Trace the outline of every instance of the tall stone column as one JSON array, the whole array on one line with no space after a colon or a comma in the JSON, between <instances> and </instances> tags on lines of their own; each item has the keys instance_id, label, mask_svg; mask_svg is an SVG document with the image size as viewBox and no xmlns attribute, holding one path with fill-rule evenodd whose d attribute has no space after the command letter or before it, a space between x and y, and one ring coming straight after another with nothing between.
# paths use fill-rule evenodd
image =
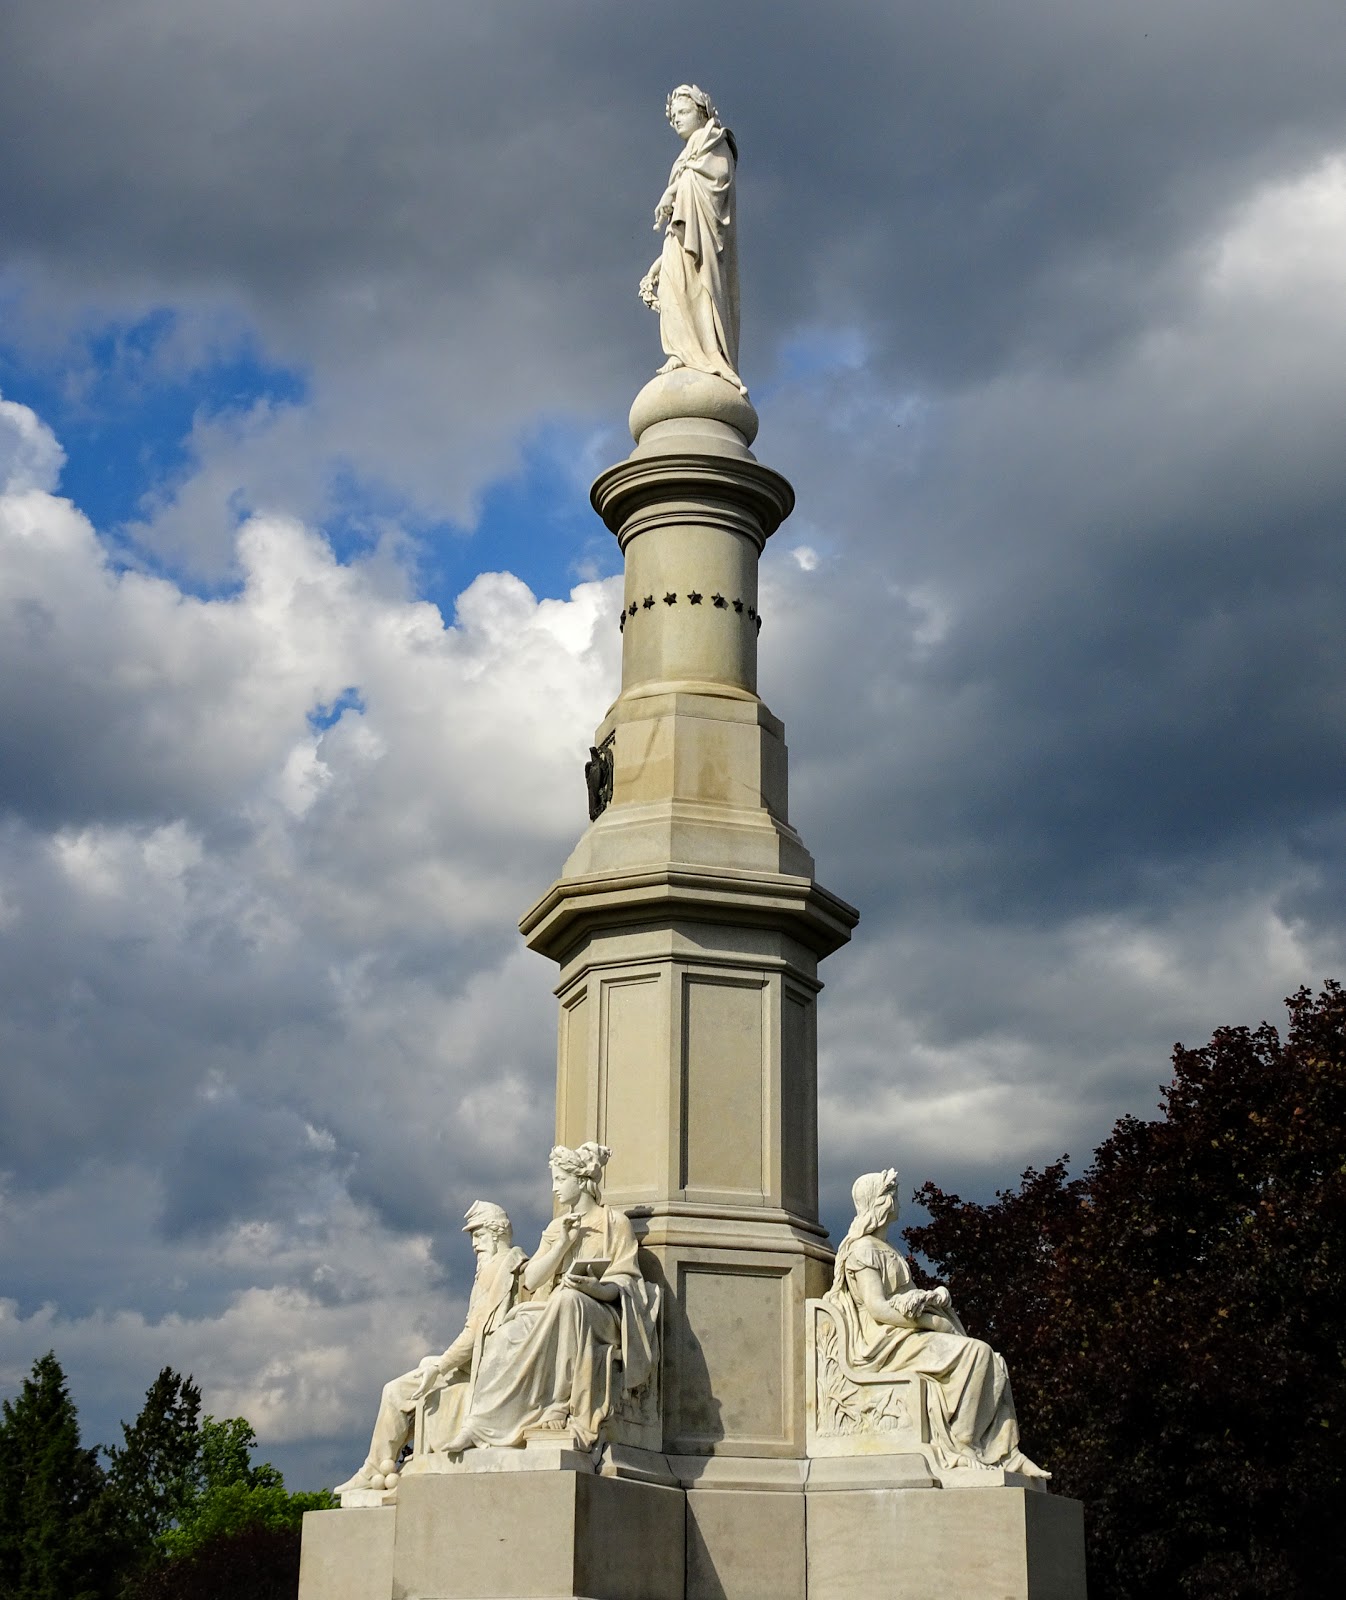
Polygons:
<instances>
[{"instance_id":1,"label":"tall stone column","mask_svg":"<svg viewBox=\"0 0 1346 1600\"><path fill-rule=\"evenodd\" d=\"M560 965L556 1138L573 1147L590 1138L612 1146L604 1199L627 1210L642 1233L647 1272L664 1286L661 1436L639 1441L674 1456L804 1456L804 1298L825 1288L831 1256L817 1214L816 1025L817 963L848 940L858 913L815 881L813 860L789 822L784 727L757 695L758 563L766 542L794 505L789 482L752 456L757 414L733 386L710 374L682 370L657 378L638 395L630 417L636 450L593 484L592 503L619 541L625 560L622 689L593 740L611 769L611 799L582 837L557 881L520 923L530 946Z\"/></svg>"}]
</instances>

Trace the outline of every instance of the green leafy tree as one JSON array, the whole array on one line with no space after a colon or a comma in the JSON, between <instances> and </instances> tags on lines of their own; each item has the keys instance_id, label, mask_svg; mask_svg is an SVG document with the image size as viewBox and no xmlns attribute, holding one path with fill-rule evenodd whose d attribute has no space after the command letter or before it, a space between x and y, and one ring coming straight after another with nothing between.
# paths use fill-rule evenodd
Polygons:
<instances>
[{"instance_id":1,"label":"green leafy tree","mask_svg":"<svg viewBox=\"0 0 1346 1600\"><path fill-rule=\"evenodd\" d=\"M339 1503L328 1491L289 1493L280 1481L265 1485L237 1482L218 1486L206 1492L193 1508L191 1516L169 1537L168 1548L174 1559L195 1553L219 1538L236 1535L249 1528L262 1528L299 1535L304 1513L311 1510L335 1509Z\"/></svg>"},{"instance_id":2,"label":"green leafy tree","mask_svg":"<svg viewBox=\"0 0 1346 1600\"><path fill-rule=\"evenodd\" d=\"M280 1472L268 1463L253 1464L257 1440L251 1424L244 1418L200 1417L201 1392L192 1380L165 1366L147 1392L144 1406L134 1424L122 1424L123 1445L109 1450L109 1486L126 1545L121 1560L125 1596L157 1594L179 1579L198 1586L208 1582L210 1561L202 1552L214 1551L224 1569L252 1566L260 1574L268 1561L288 1571L289 1545L297 1540L304 1511L334 1506L331 1495L288 1495ZM268 1540L245 1537L257 1529L286 1537Z\"/></svg>"},{"instance_id":3,"label":"green leafy tree","mask_svg":"<svg viewBox=\"0 0 1346 1600\"><path fill-rule=\"evenodd\" d=\"M16 1400L4 1402L0 1419L0 1594L7 1600L99 1600L115 1591L117 1561L108 1559L110 1551L120 1552L96 1450L81 1447L77 1414L62 1369L52 1352L36 1361Z\"/></svg>"},{"instance_id":4,"label":"green leafy tree","mask_svg":"<svg viewBox=\"0 0 1346 1600\"><path fill-rule=\"evenodd\" d=\"M257 1446L256 1432L245 1418L237 1417L218 1420L208 1415L201 1424L198 1496L225 1486L243 1484L252 1487L268 1487L282 1485L282 1474L268 1462L253 1466L252 1455Z\"/></svg>"},{"instance_id":5,"label":"green leafy tree","mask_svg":"<svg viewBox=\"0 0 1346 1600\"><path fill-rule=\"evenodd\" d=\"M216 1419L208 1415L200 1424L195 1493L161 1542L165 1559L143 1571L129 1589L128 1600L272 1600L292 1600L297 1588L302 1518L307 1510L334 1509L338 1503L329 1492L288 1493L279 1470L268 1463L252 1464L256 1440L252 1426L243 1418Z\"/></svg>"},{"instance_id":6,"label":"green leafy tree","mask_svg":"<svg viewBox=\"0 0 1346 1600\"><path fill-rule=\"evenodd\" d=\"M1305 989L1290 998L1286 1039L1273 1027L1219 1029L1202 1049L1177 1048L1159 1119L1122 1118L1081 1178L1071 1179L1063 1159L982 1207L928 1185L916 1193L932 1220L907 1230L908 1242L948 1280L969 1328L1003 1351L1010 1365L1027 1451L1055 1471L1054 1489L1085 1500L1093 1600L1262 1600L1310 1600L1346 1589L1346 1553L1337 1526L1346 1483L1346 993L1330 981L1316 998Z\"/></svg>"},{"instance_id":7,"label":"green leafy tree","mask_svg":"<svg viewBox=\"0 0 1346 1600\"><path fill-rule=\"evenodd\" d=\"M252 1453L256 1446L255 1432L246 1419L235 1417L220 1421L208 1416L200 1427L198 1491L163 1544L168 1554L178 1559L253 1527L298 1535L305 1511L334 1508L338 1503L326 1490L307 1494L286 1492L281 1472L269 1463L252 1464Z\"/></svg>"}]
</instances>

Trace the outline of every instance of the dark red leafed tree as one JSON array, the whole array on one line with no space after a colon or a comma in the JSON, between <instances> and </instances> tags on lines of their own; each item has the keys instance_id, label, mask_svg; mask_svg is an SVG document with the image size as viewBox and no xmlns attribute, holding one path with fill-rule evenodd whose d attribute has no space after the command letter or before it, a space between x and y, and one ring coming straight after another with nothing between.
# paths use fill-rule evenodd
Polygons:
<instances>
[{"instance_id":1,"label":"dark red leafed tree","mask_svg":"<svg viewBox=\"0 0 1346 1600\"><path fill-rule=\"evenodd\" d=\"M1346 1546L1339 1526L1346 1482L1346 992L1330 981L1316 997L1304 989L1289 999L1289 1030L1221 1028L1202 1049L1177 1048L1158 1119L1122 1118L1082 1178L1070 1179L1063 1159L981 1207L928 1184L916 1193L932 1220L907 1230L908 1241L949 1283L969 1329L1001 1350L1009 1361L1027 1452L1055 1472L1052 1488L1085 1501L1092 1600L1241 1600L1270 1595L1295 1600L1346 1592Z\"/></svg>"}]
</instances>

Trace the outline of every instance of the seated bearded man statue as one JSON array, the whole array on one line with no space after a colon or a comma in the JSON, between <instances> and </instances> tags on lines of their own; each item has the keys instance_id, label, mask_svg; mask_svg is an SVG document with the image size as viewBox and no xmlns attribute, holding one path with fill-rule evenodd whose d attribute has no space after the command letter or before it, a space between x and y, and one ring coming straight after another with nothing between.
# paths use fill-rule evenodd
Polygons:
<instances>
[{"instance_id":1,"label":"seated bearded man statue","mask_svg":"<svg viewBox=\"0 0 1346 1600\"><path fill-rule=\"evenodd\" d=\"M611 1153L605 1146L587 1142L576 1149L556 1145L549 1156L553 1193L563 1212L543 1232L537 1250L522 1272L524 1294L485 1347L464 1426L443 1448L451 1452L485 1446L519 1446L530 1429L568 1430L579 1449L593 1450L610 1409L622 1393L640 1388L650 1376L655 1358L657 1291L644 1280L637 1262L637 1242L629 1219L620 1211L600 1204L600 1180Z\"/></svg>"},{"instance_id":2,"label":"seated bearded man statue","mask_svg":"<svg viewBox=\"0 0 1346 1600\"><path fill-rule=\"evenodd\" d=\"M430 1448L442 1448L440 1441L460 1430L468 1409L474 1380L488 1341L517 1299L519 1273L526 1259L523 1251L512 1244L512 1225L503 1207L479 1199L467 1210L463 1231L468 1232L478 1262L464 1329L440 1356L427 1355L413 1371L392 1379L384 1388L365 1465L334 1493L396 1486L396 1464L410 1439L418 1406L425 1401L426 1438ZM387 1482L387 1474L394 1473L393 1485Z\"/></svg>"}]
</instances>

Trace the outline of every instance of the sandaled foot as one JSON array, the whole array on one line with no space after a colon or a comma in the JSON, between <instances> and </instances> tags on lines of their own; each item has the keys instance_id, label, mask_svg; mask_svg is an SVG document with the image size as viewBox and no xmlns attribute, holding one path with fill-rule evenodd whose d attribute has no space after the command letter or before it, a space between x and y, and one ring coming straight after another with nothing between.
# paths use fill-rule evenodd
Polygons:
<instances>
[{"instance_id":1,"label":"sandaled foot","mask_svg":"<svg viewBox=\"0 0 1346 1600\"><path fill-rule=\"evenodd\" d=\"M367 1462L349 1479L344 1483L336 1486L331 1492L336 1495L370 1488L374 1465Z\"/></svg>"}]
</instances>

